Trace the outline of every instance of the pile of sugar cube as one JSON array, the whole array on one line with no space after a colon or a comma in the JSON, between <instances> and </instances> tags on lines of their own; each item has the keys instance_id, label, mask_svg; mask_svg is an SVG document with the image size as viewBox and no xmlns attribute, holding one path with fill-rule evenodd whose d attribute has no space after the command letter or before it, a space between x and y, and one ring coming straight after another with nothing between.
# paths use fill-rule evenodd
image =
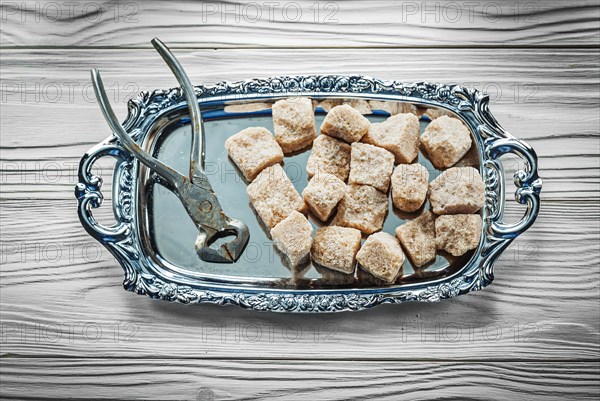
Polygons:
<instances>
[{"instance_id":1,"label":"pile of sugar cube","mask_svg":"<svg viewBox=\"0 0 600 401\"><path fill-rule=\"evenodd\" d=\"M436 250L443 250L457 257L477 247L480 239L482 220L478 212L485 203L483 180L478 170L472 167L453 167L471 149L472 141L468 128L459 120L443 114L432 120L420 136L419 118L409 109L397 107L384 122L372 123L361 114L360 108L350 102L339 102L335 105L320 104L328 111L317 136L313 101L308 98L298 97L279 100L272 105L274 133L263 127L249 127L228 138L225 143L229 156L249 183L247 189L250 202L262 222L269 231L274 244L285 257L290 267L295 267L310 258L319 265L345 274L354 274L357 265L388 285L402 278L405 252L415 266L419 267L436 260ZM282 167L284 156L310 147L311 151L306 168L310 180L300 196ZM393 206L404 212L417 213L429 197L431 211L422 211L414 218L396 228L395 236L381 231L388 211L388 195L390 191ZM429 183L429 173L423 165L415 163L421 147L436 168L445 170L434 180ZM325 224L313 235L313 228L305 215L308 211Z\"/></svg>"}]
</instances>

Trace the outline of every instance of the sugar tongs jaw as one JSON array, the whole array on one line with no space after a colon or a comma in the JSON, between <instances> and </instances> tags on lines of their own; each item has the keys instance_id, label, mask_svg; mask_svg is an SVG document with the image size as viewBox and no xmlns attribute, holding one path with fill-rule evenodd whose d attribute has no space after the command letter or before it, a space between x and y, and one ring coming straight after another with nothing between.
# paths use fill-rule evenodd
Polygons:
<instances>
[{"instance_id":1,"label":"sugar tongs jaw","mask_svg":"<svg viewBox=\"0 0 600 401\"><path fill-rule=\"evenodd\" d=\"M191 119L192 135L189 176L185 176L147 153L134 141L119 122L109 102L99 71L94 68L91 72L95 93L102 112L109 126L125 148L156 175L159 181L177 195L199 231L195 246L196 251L200 258L205 261L227 263L235 262L241 255L249 239L249 228L242 222L225 215L204 171L204 135L200 110L193 86L183 68L167 47L155 37L152 44L177 78L187 103ZM229 237L235 235L234 239L221 244L217 249L210 246L219 238Z\"/></svg>"}]
</instances>

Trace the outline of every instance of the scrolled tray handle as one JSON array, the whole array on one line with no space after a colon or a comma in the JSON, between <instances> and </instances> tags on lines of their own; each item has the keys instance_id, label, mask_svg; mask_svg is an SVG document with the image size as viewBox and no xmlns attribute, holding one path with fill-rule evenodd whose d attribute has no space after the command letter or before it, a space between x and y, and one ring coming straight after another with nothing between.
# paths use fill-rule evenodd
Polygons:
<instances>
[{"instance_id":1,"label":"scrolled tray handle","mask_svg":"<svg viewBox=\"0 0 600 401\"><path fill-rule=\"evenodd\" d=\"M538 169L537 156L535 152L529 145L522 141L510 137L494 140L486 146L486 150L490 159L498 159L503 155L509 153L517 155L524 160L525 164L524 168L515 172L514 177L514 182L517 188L515 194L515 198L518 203L527 204L527 209L520 221L514 224L506 224L500 221L492 221L491 228L495 236L502 238L514 238L529 228L534 222L538 214L540 207L540 194L542 186L542 180L538 174Z\"/></svg>"},{"instance_id":2,"label":"scrolled tray handle","mask_svg":"<svg viewBox=\"0 0 600 401\"><path fill-rule=\"evenodd\" d=\"M93 216L92 209L99 208L104 200L104 196L101 190L103 182L102 178L92 173L92 169L96 161L103 157L108 156L114 157L118 163L115 169L118 169L119 164L131 160L132 156L123 148L113 143L107 141L96 146L88 151L82 158L79 165L78 174L78 182L75 187L75 195L78 201L78 213L80 221L88 233L98 240L104 243L111 242L116 242L121 240L129 235L130 226L122 220L118 219L112 226L106 226L98 222Z\"/></svg>"}]
</instances>

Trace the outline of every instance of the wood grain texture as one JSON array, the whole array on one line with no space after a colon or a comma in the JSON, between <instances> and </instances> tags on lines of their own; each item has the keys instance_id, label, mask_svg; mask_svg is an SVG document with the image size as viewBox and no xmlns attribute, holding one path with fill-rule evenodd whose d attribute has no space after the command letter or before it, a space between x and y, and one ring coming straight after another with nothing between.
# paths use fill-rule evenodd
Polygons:
<instances>
[{"instance_id":1,"label":"wood grain texture","mask_svg":"<svg viewBox=\"0 0 600 401\"><path fill-rule=\"evenodd\" d=\"M2 2L3 21L0 42L3 46L52 47L88 46L113 47L150 47L148 40L156 35L173 47L227 48L232 47L323 47L484 46L597 46L600 37L597 23L600 13L595 0L559 1L524 0L505 2L483 0L475 2L461 1L331 1L295 0L297 1L263 2L212 1L198 3L190 1L167 2L151 1L101 2L82 2L70 7L60 2Z\"/></svg>"},{"instance_id":2,"label":"wood grain texture","mask_svg":"<svg viewBox=\"0 0 600 401\"><path fill-rule=\"evenodd\" d=\"M200 361L161 359L134 359L124 360L102 359L8 359L1 361L4 378L0 396L18 399L79 399L83 388L96 399L143 399L216 401L221 400L361 400L366 399L389 400L408 399L412 400L449 399L488 400L492 399L597 400L598 384L596 363L463 363L441 362L397 363L386 362L276 361L233 360L217 361ZM36 377L30 374L31 370L37 371Z\"/></svg>"},{"instance_id":3,"label":"wood grain texture","mask_svg":"<svg viewBox=\"0 0 600 401\"><path fill-rule=\"evenodd\" d=\"M250 312L231 307L185 306L156 301L124 291L121 287L122 271L108 252L86 236L78 224L71 201L49 201L43 206L34 201L6 201L2 203L4 228L13 233L11 244L5 244L1 295L5 336L2 349L3 355L91 357L98 355L115 357L152 355L161 357L228 358L236 357L259 358L266 355L276 358L381 359L408 360L436 359L469 360L598 360L600 323L596 308L600 278L597 244L599 215L597 205L545 204L537 223L510 247L497 264L495 282L484 291L436 304L408 304L400 306L385 306L359 313L301 316ZM45 216L54 223L42 226L26 215ZM560 248L556 245L556 232L562 233ZM120 327L121 337L114 337ZM510 217L518 211L511 209Z\"/></svg>"},{"instance_id":4,"label":"wood grain texture","mask_svg":"<svg viewBox=\"0 0 600 401\"><path fill-rule=\"evenodd\" d=\"M7 399L283 399L545 399L597 399L600 389L600 270L600 145L598 50L600 8L595 1L496 1L462 2L429 0L409 1L278 2L270 13L266 1L257 20L256 10L235 1L193 2L75 2L70 13L68 2L30 1L0 3L0 235L0 398ZM435 304L386 305L369 311L328 315L299 315L259 313L232 307L169 304L122 291L122 270L108 252L85 233L77 220L73 192L78 161L83 153L108 135L90 86L89 68L99 66L119 115L124 118L127 99L139 91L176 86L175 81L148 41L155 35L173 47L194 82L209 83L275 75L312 74L363 74L404 81L457 82L490 92L492 113L507 130L536 148L544 184L541 213L533 228L515 241L496 264L496 281L483 291ZM509 197L506 220L516 221L524 210ZM103 159L98 170L109 188L111 163ZM110 202L95 213L104 223L111 222ZM506 159L507 181L519 162ZM294 23L296 3L301 7L301 19Z\"/></svg>"},{"instance_id":5,"label":"wood grain texture","mask_svg":"<svg viewBox=\"0 0 600 401\"><path fill-rule=\"evenodd\" d=\"M600 104L597 95L600 85L597 69L597 54L589 50L496 50L492 53L486 50L365 50L363 58L357 59L355 50L260 50L178 51L178 56L196 82L214 83L224 80L239 80L257 76L332 73L348 74L359 73L385 79L411 81L455 82L477 87L491 95L491 110L505 128L534 147L540 158L541 175L545 178L543 200L563 200L566 193L573 200L598 200L599 170L598 128L600 120L597 110ZM0 129L8 134L0 138L4 197L65 199L64 194L71 192L78 160L85 151L108 135L89 83L89 69L94 66L101 69L119 115L124 118L127 99L140 91L174 86L175 82L157 54L150 50L66 50L26 51L5 51L1 61L3 76ZM36 129L26 131L25 121ZM126 61L135 59L135 67ZM67 127L62 122L67 119L71 122Z\"/></svg>"},{"instance_id":6,"label":"wood grain texture","mask_svg":"<svg viewBox=\"0 0 600 401\"><path fill-rule=\"evenodd\" d=\"M382 307L364 313L305 317L273 315L210 306L184 307L150 300L121 290L122 271L108 252L85 234L77 221L72 191L77 163L81 154L108 134L92 95L84 92L90 66L99 66L123 116L130 83L137 90L170 87L174 81L153 51L109 50L70 50L6 51L2 59L3 76L17 88L5 86L2 130L12 134L0 137L3 180L0 208L2 231L11 233L11 242L4 243L1 288L5 334L3 355L88 357L100 354L107 356L144 356L151 348L154 356L229 358L233 357L356 358L499 360L597 360L599 318L593 313L600 284L597 268L600 259L594 243L598 237L598 149L592 145L597 142L599 117L596 112L598 80L594 54L586 50L497 50L492 54L484 50L370 50L358 61L355 50L259 50L177 51L189 74L213 82L279 74L314 73L364 73L386 79L449 81L499 88L491 108L505 127L533 145L540 156L544 184L542 213L534 226L509 249L498 263L496 282L486 291L434 305L411 304L399 307ZM61 93L56 102L48 103L43 90L36 100L35 82L42 88L65 83L65 75L74 91ZM538 89L528 103L525 94L513 91L532 83ZM522 208L511 206L509 216L516 219ZM90 347L90 337L102 330L101 338ZM134 71L126 61L134 54L136 62ZM110 222L110 208L98 213ZM473 329L456 332L456 323ZM128 341L113 336L118 328ZM555 232L563 233L559 247ZM101 172L110 172L110 165L103 165ZM38 128L24 132L26 125Z\"/></svg>"}]
</instances>

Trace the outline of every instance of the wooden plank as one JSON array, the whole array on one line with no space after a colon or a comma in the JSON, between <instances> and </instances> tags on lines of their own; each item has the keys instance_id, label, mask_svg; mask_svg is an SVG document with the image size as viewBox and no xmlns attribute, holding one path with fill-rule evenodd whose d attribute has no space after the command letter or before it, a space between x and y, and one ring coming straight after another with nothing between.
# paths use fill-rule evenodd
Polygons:
<instances>
[{"instance_id":1,"label":"wooden plank","mask_svg":"<svg viewBox=\"0 0 600 401\"><path fill-rule=\"evenodd\" d=\"M2 187L0 191L4 199L36 199L71 200L74 186L77 179L77 166L82 155L94 145L90 144L78 144L71 147L66 146L61 148L32 150L27 148L13 149L2 149L2 158L0 158L0 182ZM574 139L557 151L570 151L569 145L578 146L585 152L593 152L588 156L580 155L549 157L540 156L540 173L544 180L542 195L543 201L560 202L567 197L572 201L598 201L600 197L598 190L600 182L599 158L592 153L596 151L593 138ZM104 191L109 195L112 181L112 159L98 161L97 173L104 179ZM513 200L513 175L515 166L522 166L515 158L503 163L506 169L505 180L509 201ZM561 141L528 141L536 150L548 147L558 147ZM72 152L73 156L62 157L57 154L63 152ZM47 155L37 159L40 150L44 151ZM10 159L4 158L4 155L9 155Z\"/></svg>"},{"instance_id":2,"label":"wooden plank","mask_svg":"<svg viewBox=\"0 0 600 401\"><path fill-rule=\"evenodd\" d=\"M596 312L600 282L598 242L600 231L598 204L545 204L537 223L510 247L496 265L496 281L483 291L435 304L411 304L379 307L366 312L307 316L253 312L231 307L170 304L126 292L121 288L122 272L110 254L85 234L78 224L72 202L49 201L42 204L37 201L2 201L2 232L11 232L11 239L3 243L0 301L2 305L2 355L90 357L100 355L108 357L259 358L395 359L410 360L448 359L457 360L597 360L600 356L599 346L600 318ZM508 217L513 218L518 212L512 207ZM555 233L561 233L559 243Z\"/></svg>"},{"instance_id":3,"label":"wooden plank","mask_svg":"<svg viewBox=\"0 0 600 401\"><path fill-rule=\"evenodd\" d=\"M484 0L475 2L461 1L359 1L335 2L299 0L292 2L253 2L215 1L198 3L183 1L163 3L156 1L109 3L73 3L28 1L2 2L2 26L0 44L7 46L43 47L48 46L66 47L77 46L149 47L149 40L156 35L172 46L216 48L233 47L345 47L452 46L597 46L600 37L597 22L600 10L594 0L560 1L523 0L507 2Z\"/></svg>"},{"instance_id":4,"label":"wooden plank","mask_svg":"<svg viewBox=\"0 0 600 401\"><path fill-rule=\"evenodd\" d=\"M492 53L482 50L379 50L364 51L366 58L356 59L356 50L275 50L177 51L178 55L192 77L201 77L208 83L280 74L291 75L302 73L362 73L386 79L399 79L410 82L420 80L457 82L478 87L491 93L493 113L508 130L531 144L540 156L541 175L546 179L543 194L544 200L562 200L567 193L572 200L598 200L599 167L598 148L598 92L597 55L587 50L497 50ZM0 169L3 197L17 199L63 199L71 191L79 158L85 151L109 134L96 104L89 82L88 70L93 66L100 66L119 115L124 116L127 98L144 89L166 88L176 83L156 53L145 50L74 50L24 51L5 51L1 62L3 73L0 127L5 134L1 139ZM23 133L23 120L36 130ZM136 59L135 70L126 60ZM548 58L553 59L553 67L548 66Z\"/></svg>"},{"instance_id":5,"label":"wooden plank","mask_svg":"<svg viewBox=\"0 0 600 401\"><path fill-rule=\"evenodd\" d=\"M596 400L599 388L597 363L554 362L518 363L395 362L278 361L230 360L206 361L162 359L34 359L4 358L0 361L3 385L0 396L13 399L66 399L81 398L106 399L217 400L286 400L315 399L322 400L361 399L393 400L402 399L420 400L443 399L512 400L516 399L541 400L562 400L567 399Z\"/></svg>"},{"instance_id":6,"label":"wooden plank","mask_svg":"<svg viewBox=\"0 0 600 401\"><path fill-rule=\"evenodd\" d=\"M232 2L125 2L117 3L3 2L1 6L0 146L0 318L0 398L23 399L295 399L427 399L448 398L499 399L596 399L600 390L600 317L597 312L600 284L599 148L598 52L600 7L592 0L561 1L465 2L431 1L313 2L276 3L270 18L265 1L257 21L249 6ZM143 89L165 88L176 84L158 56L150 50L149 39L157 35L172 46L192 77L209 83L258 76L318 73L362 73L388 79L458 82L491 91L493 113L507 129L530 143L538 152L544 184L542 213L535 225L511 246L496 265L496 282L484 291L437 304L409 304L350 314L300 316L261 313L213 306L186 306L155 301L121 290L122 271L110 254L86 234L77 221L72 191L78 157L108 134L89 87L89 67L100 66L121 117L128 97ZM510 203L507 218L515 221L523 210ZM97 212L102 221L111 221L109 206ZM302 8L301 21L293 22L295 4ZM103 161L100 171L107 173L111 165ZM505 161L510 174L513 159Z\"/></svg>"},{"instance_id":7,"label":"wooden plank","mask_svg":"<svg viewBox=\"0 0 600 401\"><path fill-rule=\"evenodd\" d=\"M207 82L280 74L311 73L350 73L358 71L387 79L469 82L504 90L492 107L498 119L511 131L530 142L541 156L542 174L546 179L543 196L545 202L538 223L513 245L498 264L496 284L483 292L436 305L416 304L382 308L358 314L301 317L251 313L237 309L206 306L185 307L154 301L125 292L120 287L122 272L112 257L82 231L76 218L72 190L75 166L82 153L108 134L94 100L83 91L90 66L101 66L123 116L126 84L134 83L137 89L169 87L175 83L157 55L145 50L134 51L137 70L130 70L131 52L113 50L25 51L6 51L1 61L5 83L26 83L24 95L3 85L6 100L0 110L2 135L2 201L0 205L2 232L11 232L11 242L3 241L2 288L4 354L92 356L99 350L106 355L146 355L149 346L159 356L255 357L274 356L349 358L364 354L374 358L475 358L574 359L598 358L598 317L594 315L598 292L597 213L598 164L597 59L593 53L581 50L550 51L540 50L420 50L369 50L365 59L356 59L355 50L277 50L178 51L191 76L203 76ZM75 90L72 98L64 94L50 105L35 85L65 85L67 76ZM530 83L539 86L533 104L511 91ZM115 328L135 336L136 342L108 340ZM258 326L262 333L274 332L272 341L265 333L256 343L247 334ZM302 334L298 342L308 347L300 349L288 338L298 327ZM98 327L105 334L90 350L90 337ZM459 341L451 333L457 323L474 330L462 332ZM23 132L23 121L36 130ZM557 243L556 232L562 232L561 243ZM593 203L569 203L580 199ZM35 293L36 307L29 301ZM73 341L67 335L73 327ZM546 65L550 56L554 67ZM446 62L454 59L451 69Z\"/></svg>"}]
</instances>

